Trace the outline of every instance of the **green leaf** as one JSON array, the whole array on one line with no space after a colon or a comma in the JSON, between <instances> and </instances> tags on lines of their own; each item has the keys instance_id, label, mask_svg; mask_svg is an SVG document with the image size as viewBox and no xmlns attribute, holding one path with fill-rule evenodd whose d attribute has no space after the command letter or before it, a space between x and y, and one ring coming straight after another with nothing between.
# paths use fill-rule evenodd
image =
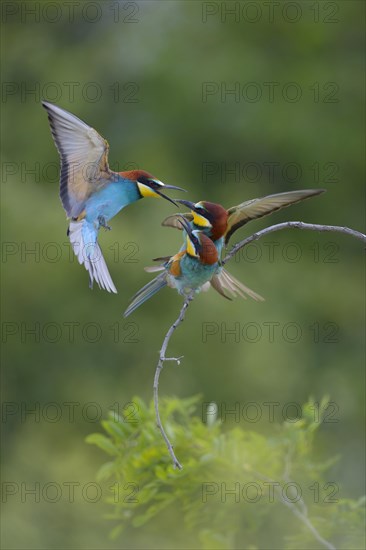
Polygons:
<instances>
[{"instance_id":1,"label":"green leaf","mask_svg":"<svg viewBox=\"0 0 366 550\"><path fill-rule=\"evenodd\" d=\"M113 456L114 455L118 455L118 451L114 444L113 444L111 440L102 434L98 433L94 433L87 436L85 440L88 444L93 444L97 446L108 454Z\"/></svg>"},{"instance_id":2,"label":"green leaf","mask_svg":"<svg viewBox=\"0 0 366 550\"><path fill-rule=\"evenodd\" d=\"M123 533L124 529L124 525L120 524L118 525L112 529L109 535L109 537L111 540L115 540Z\"/></svg>"},{"instance_id":3,"label":"green leaf","mask_svg":"<svg viewBox=\"0 0 366 550\"><path fill-rule=\"evenodd\" d=\"M122 440L125 438L127 431L123 424L118 423L114 420L111 420L107 421L105 420L101 422L102 426L106 432L117 440Z\"/></svg>"},{"instance_id":4,"label":"green leaf","mask_svg":"<svg viewBox=\"0 0 366 550\"><path fill-rule=\"evenodd\" d=\"M115 470L115 463L113 462L108 462L104 464L103 464L98 471L96 478L98 482L104 481L110 478L114 472Z\"/></svg>"}]
</instances>

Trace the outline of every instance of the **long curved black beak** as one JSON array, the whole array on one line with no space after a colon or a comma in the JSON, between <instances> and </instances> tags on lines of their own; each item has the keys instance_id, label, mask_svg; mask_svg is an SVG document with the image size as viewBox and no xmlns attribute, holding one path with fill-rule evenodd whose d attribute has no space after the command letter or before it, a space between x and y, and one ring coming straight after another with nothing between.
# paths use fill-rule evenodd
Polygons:
<instances>
[{"instance_id":1,"label":"long curved black beak","mask_svg":"<svg viewBox=\"0 0 366 550\"><path fill-rule=\"evenodd\" d=\"M164 185L164 186L157 188L154 189L155 192L173 204L178 207L178 206L177 202L176 202L164 193L163 194L162 189L172 189L186 192L186 190L182 188L176 186L165 184Z\"/></svg>"},{"instance_id":2,"label":"long curved black beak","mask_svg":"<svg viewBox=\"0 0 366 550\"><path fill-rule=\"evenodd\" d=\"M173 189L185 192L187 192L186 190L177 186L170 185L166 184L164 184L164 188L169 189Z\"/></svg>"},{"instance_id":3,"label":"long curved black beak","mask_svg":"<svg viewBox=\"0 0 366 550\"><path fill-rule=\"evenodd\" d=\"M183 216L182 215L178 215L179 220L182 226L185 230L186 231L189 238L191 240L195 247L198 252L201 251L202 247L200 241L197 237L197 236L193 234L193 230L190 224L187 219Z\"/></svg>"},{"instance_id":4,"label":"long curved black beak","mask_svg":"<svg viewBox=\"0 0 366 550\"><path fill-rule=\"evenodd\" d=\"M155 189L154 191L163 198L167 200L173 204L177 207L179 206L175 201L160 191L160 189Z\"/></svg>"},{"instance_id":5,"label":"long curved black beak","mask_svg":"<svg viewBox=\"0 0 366 550\"><path fill-rule=\"evenodd\" d=\"M182 226L189 236L190 237L192 237L192 228L190 224L187 219L183 216L181 215L177 215Z\"/></svg>"},{"instance_id":6,"label":"long curved black beak","mask_svg":"<svg viewBox=\"0 0 366 550\"><path fill-rule=\"evenodd\" d=\"M194 203L190 201L179 199L177 199L177 202L183 204L189 208L191 210L195 211L195 203Z\"/></svg>"}]
</instances>

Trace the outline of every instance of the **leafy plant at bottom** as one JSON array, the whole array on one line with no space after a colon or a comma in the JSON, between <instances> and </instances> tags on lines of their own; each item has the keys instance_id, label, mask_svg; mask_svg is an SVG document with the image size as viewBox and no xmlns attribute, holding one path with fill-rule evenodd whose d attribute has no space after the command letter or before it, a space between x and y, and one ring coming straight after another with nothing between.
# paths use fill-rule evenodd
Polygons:
<instances>
[{"instance_id":1,"label":"leafy plant at bottom","mask_svg":"<svg viewBox=\"0 0 366 550\"><path fill-rule=\"evenodd\" d=\"M250 549L269 548L314 549L332 546L349 550L364 547L363 531L364 499L354 500L339 498L337 484L328 482L323 475L338 458L332 458L326 462L317 460L314 451L314 438L322 420L314 421L312 400L303 406L303 417L296 422L287 422L276 428L270 437L237 426L226 430L220 421L205 423L195 413L201 397L197 396L189 399L169 398L161 401L161 413L165 420L167 433L184 465L184 469L180 471L173 468L164 443L156 428L153 403L147 405L139 398L132 399L140 414L137 420L112 413L102 423L105 434L95 433L87 436L87 442L96 445L111 457L98 471L98 480L109 483L110 496L106 499L113 512L107 516L118 522L110 535L115 538L127 528L132 538L137 527L156 539L173 545L178 530L185 531L187 547L209 549L245 548ZM317 539L307 524L307 520L325 542ZM326 398L319 410L326 410ZM334 498L329 498L329 487L334 494Z\"/></svg>"}]
</instances>

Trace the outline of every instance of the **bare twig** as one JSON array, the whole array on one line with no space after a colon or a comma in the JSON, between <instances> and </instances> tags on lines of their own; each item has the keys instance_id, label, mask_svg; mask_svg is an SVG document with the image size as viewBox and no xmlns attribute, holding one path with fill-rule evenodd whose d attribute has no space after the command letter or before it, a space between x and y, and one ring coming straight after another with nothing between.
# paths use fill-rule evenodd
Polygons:
<instances>
[{"instance_id":1,"label":"bare twig","mask_svg":"<svg viewBox=\"0 0 366 550\"><path fill-rule=\"evenodd\" d=\"M163 367L164 362L169 361L175 361L179 365L183 356L176 358L175 357L167 358L165 354L171 337L176 328L184 321L185 314L190 302L193 300L194 295L192 294L186 297L182 307L178 318L169 329L165 337L159 353L159 360L156 368L154 380L154 401L157 426L161 432L173 462L174 468L183 469L175 454L172 446L162 424L159 411L158 393L160 373Z\"/></svg>"},{"instance_id":2,"label":"bare twig","mask_svg":"<svg viewBox=\"0 0 366 550\"><path fill-rule=\"evenodd\" d=\"M270 226L257 232L236 244L227 255L222 262L222 266L226 263L242 248L250 243L259 239L265 235L279 230L291 228L302 229L324 232L330 232L330 231L343 233L354 237L366 242L366 235L362 233L347 227L335 226L328 225L312 224L299 221L289 221Z\"/></svg>"},{"instance_id":3,"label":"bare twig","mask_svg":"<svg viewBox=\"0 0 366 550\"><path fill-rule=\"evenodd\" d=\"M285 498L282 494L282 490L277 490L277 492L280 497L282 502L293 512L296 517L301 520L312 533L316 540L326 548L329 550L336 550L336 547L331 543L322 537L319 533L306 514L297 507L295 503Z\"/></svg>"},{"instance_id":4,"label":"bare twig","mask_svg":"<svg viewBox=\"0 0 366 550\"><path fill-rule=\"evenodd\" d=\"M299 520L303 522L319 543L329 550L336 550L336 547L331 543L322 537L310 520L307 513L307 508L301 496L300 501L293 501L286 497L283 491L283 487L278 487L279 483L276 482L270 478L258 472L253 472L257 477L266 481L274 486L274 490L277 494L282 503L291 510L291 511ZM289 478L285 477L284 481L289 482Z\"/></svg>"}]
</instances>

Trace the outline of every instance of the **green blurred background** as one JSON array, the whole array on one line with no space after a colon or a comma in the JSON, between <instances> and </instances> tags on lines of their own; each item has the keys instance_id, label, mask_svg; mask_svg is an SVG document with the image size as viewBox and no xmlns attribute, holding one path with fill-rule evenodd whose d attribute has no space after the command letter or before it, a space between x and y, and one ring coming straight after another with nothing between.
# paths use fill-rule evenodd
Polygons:
<instances>
[{"instance_id":1,"label":"green blurred background","mask_svg":"<svg viewBox=\"0 0 366 550\"><path fill-rule=\"evenodd\" d=\"M2 482L9 482L4 509L3 548L129 548L138 546L138 536L116 542L108 540L109 525L102 516L108 510L102 498L93 503L82 497L82 487L95 480L95 473L105 456L83 442L86 435L98 429L98 422L111 408L124 407L136 393L149 401L157 354L166 331L179 312L181 297L167 288L125 321L121 316L131 295L151 277L142 270L155 257L175 252L181 244L179 233L159 226L163 218L175 211L167 201L146 201L133 205L111 222L114 231L101 234L100 241L119 295L89 289L87 272L74 261L67 244L65 215L58 197L58 157L40 101L42 97L67 109L97 129L110 143L110 167L120 170L137 167L148 170L167 183L186 187L192 200L209 199L229 207L250 198L297 188L324 187L328 193L253 224L234 236L237 240L268 224L288 219L349 226L362 231L364 207L364 131L363 30L364 8L361 2L351 0L336 2L283 2L277 7L267 2L75 2L73 10L62 2L3 2L2 71L2 231L3 453ZM270 434L276 425L269 421L264 402L278 402L276 423L287 403L304 403L311 394L318 401L327 393L336 405L336 423L325 423L318 445L319 458L339 454L341 458L329 475L340 487L341 497L358 497L363 493L364 333L363 246L359 241L339 234L289 231L271 234L229 264L229 271L267 299L263 304L239 300L229 303L212 291L196 299L171 343L170 353L186 357L179 369L169 363L162 375L161 394L185 397L201 392L202 402L215 401L229 408L255 401L264 413L258 424L241 419L242 426ZM63 487L62 497L53 504L41 492L49 481ZM40 483L40 502L23 491ZM75 502L69 502L66 483L75 482ZM276 323L273 341L268 337L268 323ZM225 335L225 329L240 330L239 336ZM300 330L298 339L286 323ZM205 337L206 323L215 334ZM145 546L154 547L159 543L151 539ZM26 332L35 327L36 336Z\"/></svg>"}]
</instances>

